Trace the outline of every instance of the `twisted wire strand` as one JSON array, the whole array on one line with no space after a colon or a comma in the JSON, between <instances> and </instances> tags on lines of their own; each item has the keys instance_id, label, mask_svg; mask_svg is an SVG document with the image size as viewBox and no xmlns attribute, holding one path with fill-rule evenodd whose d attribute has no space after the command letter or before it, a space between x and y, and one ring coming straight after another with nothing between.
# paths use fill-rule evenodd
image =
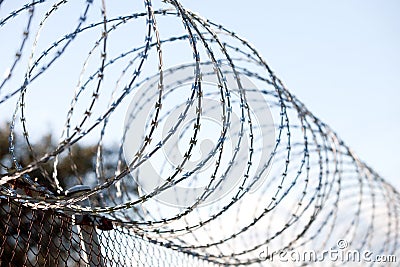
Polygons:
<instances>
[{"instance_id":1,"label":"twisted wire strand","mask_svg":"<svg viewBox=\"0 0 400 267\"><path fill-rule=\"evenodd\" d=\"M153 8L161 4L150 0L144 0L144 10L123 16L110 17L111 2L87 0L81 7L65 0L56 2L42 0L29 2L0 19L0 30L11 24L23 14L28 14L23 37L0 85L0 107L14 106L3 118L9 120L9 161L0 162L0 199L19 204L19 215L26 208L45 212L50 211L69 222L70 214L92 216L97 220L106 219L113 227L114 234L103 233L100 238L104 242L135 242L135 238L177 252L192 256L208 264L235 265L261 264L285 250L305 251L309 248L322 253L327 247L339 247L338 240L346 240L349 247L359 250L372 250L377 254L399 255L399 192L359 158L328 125L320 120L287 88L253 46L235 33L186 9L176 0L166 0L161 9ZM40 122L28 106L41 100L32 96L46 76L57 71L57 65L67 61L70 52L76 53L80 66L72 97L65 115L58 144L43 151L36 151L30 128ZM71 5L81 14L70 32L60 37L45 33L54 18ZM95 154L92 173L82 175L74 150L79 145L90 143L94 137ZM118 33L135 25L138 20L144 25L144 39L141 44L115 48L117 43L137 38L136 33L118 40ZM61 180L61 162L67 158L74 177L67 181ZM20 164L19 135L30 156L29 164ZM67 190L74 185L88 185L92 189L69 195ZM205 150L204 133L213 138L211 147ZM151 184L153 169L162 178L160 183ZM75 46L81 39L88 45L80 51ZM118 146L110 148L109 137L118 140ZM19 73L18 66L27 62L26 72ZM42 47L41 40L51 37L50 45ZM100 16L93 16L96 4L100 9ZM115 123L122 121L120 131L116 131ZM214 130L208 123L218 123L218 130ZM173 152L183 146L184 150L177 156ZM85 199L90 199L93 205L82 204ZM196 161L196 151L200 151L201 159ZM44 178L33 177L35 170ZM139 140L136 146L131 144L132 139ZM51 171L46 170L47 163L52 166ZM219 117L217 122L213 117L217 112ZM267 246L268 254L261 256ZM31 220L29 228L36 227ZM125 110L125 120L120 118Z\"/></svg>"}]
</instances>

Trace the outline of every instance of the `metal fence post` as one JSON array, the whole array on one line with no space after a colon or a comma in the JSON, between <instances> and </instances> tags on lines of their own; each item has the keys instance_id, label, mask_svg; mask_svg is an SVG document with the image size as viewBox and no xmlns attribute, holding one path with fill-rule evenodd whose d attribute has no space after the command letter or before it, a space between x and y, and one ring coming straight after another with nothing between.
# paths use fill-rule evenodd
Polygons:
<instances>
[{"instance_id":1,"label":"metal fence post","mask_svg":"<svg viewBox=\"0 0 400 267\"><path fill-rule=\"evenodd\" d=\"M93 219L86 215L78 215L72 214L78 232L81 238L81 242L84 252L84 256L89 264L90 267L105 267L103 260L101 252L101 246L97 234L95 225ZM72 196L77 195L83 192L89 191L91 190L90 186L82 185L76 185L65 191L65 196ZM80 202L83 206L91 206L90 201L88 197Z\"/></svg>"}]
</instances>

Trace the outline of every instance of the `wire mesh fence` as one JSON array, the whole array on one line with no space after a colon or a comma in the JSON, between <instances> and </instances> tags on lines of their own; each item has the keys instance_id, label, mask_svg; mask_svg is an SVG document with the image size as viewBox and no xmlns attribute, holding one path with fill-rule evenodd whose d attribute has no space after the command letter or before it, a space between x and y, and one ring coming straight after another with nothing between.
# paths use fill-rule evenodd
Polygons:
<instances>
[{"instance_id":1,"label":"wire mesh fence","mask_svg":"<svg viewBox=\"0 0 400 267\"><path fill-rule=\"evenodd\" d=\"M330 265L355 265L395 263L399 254L400 193L359 159L328 125L319 120L288 90L253 46L235 33L184 8L178 1L170 0L164 3L147 0L139 7L134 3L116 4L109 1L29 1L24 7L14 1L0 1L0 31L3 40L11 40L2 47L0 68L6 70L0 86L0 107L4 126L0 130L0 244L0 266L159 266ZM54 124L54 133L46 136L46 115ZM23 38L13 37L19 29Z\"/></svg>"},{"instance_id":2,"label":"wire mesh fence","mask_svg":"<svg viewBox=\"0 0 400 267\"><path fill-rule=\"evenodd\" d=\"M75 224L70 216L52 211L31 210L8 199L2 199L1 212L1 222L2 227L0 235L1 247L1 266L218 266L210 262L204 261L187 251L172 251L155 240L149 240L142 236L136 234L125 227L108 225L103 227L96 226L87 218ZM112 222L103 221L107 224Z\"/></svg>"}]
</instances>

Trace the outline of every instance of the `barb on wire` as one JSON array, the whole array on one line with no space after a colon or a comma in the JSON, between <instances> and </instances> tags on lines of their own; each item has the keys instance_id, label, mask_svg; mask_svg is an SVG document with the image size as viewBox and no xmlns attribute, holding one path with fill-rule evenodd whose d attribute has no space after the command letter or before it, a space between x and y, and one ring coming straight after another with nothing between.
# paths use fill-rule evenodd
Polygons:
<instances>
[{"instance_id":1,"label":"barb on wire","mask_svg":"<svg viewBox=\"0 0 400 267\"><path fill-rule=\"evenodd\" d=\"M393 262L399 257L400 209L400 193L360 159L327 124L321 121L287 88L253 46L235 33L186 9L177 0L159 1L144 0L141 8L128 5L119 6L109 1L88 0L84 3L42 0L29 2L22 6L15 2L0 1L0 33L7 42L2 46L0 68L6 72L0 83L0 106L2 117L0 132L0 265L19 266L199 266L284 264L284 255L299 256L295 260L301 265L318 265L326 251L340 252L341 258L327 264L354 264L359 253L367 251ZM48 135L48 119L54 129ZM14 38L17 32L23 33L21 38ZM357 259L369 264L367 258Z\"/></svg>"}]
</instances>

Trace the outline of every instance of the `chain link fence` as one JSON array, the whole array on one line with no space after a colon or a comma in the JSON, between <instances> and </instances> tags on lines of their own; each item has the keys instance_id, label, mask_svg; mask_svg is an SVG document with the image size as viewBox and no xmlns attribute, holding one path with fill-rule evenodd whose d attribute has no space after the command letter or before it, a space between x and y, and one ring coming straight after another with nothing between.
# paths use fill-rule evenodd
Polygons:
<instances>
[{"instance_id":1,"label":"chain link fence","mask_svg":"<svg viewBox=\"0 0 400 267\"><path fill-rule=\"evenodd\" d=\"M395 266L400 254L400 193L360 159L330 127L309 111L305 105L288 90L253 46L235 33L185 8L177 0L116 3L109 1L28 1L24 6L16 1L0 1L0 31L2 41L0 69L6 70L0 85L0 110L3 126L0 130L0 266L219 266L356 265L388 263ZM47 134L46 117L53 123L51 134ZM14 38L17 31L23 37Z\"/></svg>"}]
</instances>

